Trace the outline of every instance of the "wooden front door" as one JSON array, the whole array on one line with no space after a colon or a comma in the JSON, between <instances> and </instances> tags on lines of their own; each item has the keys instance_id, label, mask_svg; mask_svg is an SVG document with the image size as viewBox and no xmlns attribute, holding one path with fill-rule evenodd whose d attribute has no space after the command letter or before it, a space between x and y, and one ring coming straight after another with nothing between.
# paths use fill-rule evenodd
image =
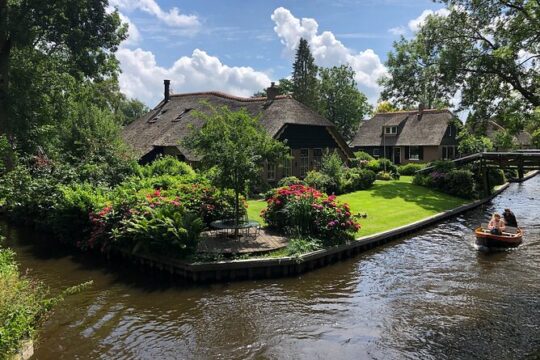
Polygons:
<instances>
[{"instance_id":1,"label":"wooden front door","mask_svg":"<svg viewBox=\"0 0 540 360\"><path fill-rule=\"evenodd\" d=\"M401 164L401 148L399 147L394 147L393 159L395 164Z\"/></svg>"}]
</instances>

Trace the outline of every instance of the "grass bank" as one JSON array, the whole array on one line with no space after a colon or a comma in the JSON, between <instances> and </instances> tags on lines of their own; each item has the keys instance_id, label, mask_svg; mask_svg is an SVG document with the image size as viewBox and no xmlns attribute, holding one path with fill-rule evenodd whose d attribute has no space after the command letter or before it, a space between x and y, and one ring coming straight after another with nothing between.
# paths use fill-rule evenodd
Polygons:
<instances>
[{"instance_id":1,"label":"grass bank","mask_svg":"<svg viewBox=\"0 0 540 360\"><path fill-rule=\"evenodd\" d=\"M376 181L373 186L369 189L338 196L339 201L349 203L352 213L367 213L368 217L359 220L362 227L356 235L360 236L369 235L411 223L441 212L460 206L468 202L467 200L455 197L435 191L425 187L417 186L412 184L412 176L402 176L400 180L384 181ZM266 202L259 200L250 200L248 204L248 214L250 218L262 222L260 211L265 208Z\"/></svg>"}]
</instances>

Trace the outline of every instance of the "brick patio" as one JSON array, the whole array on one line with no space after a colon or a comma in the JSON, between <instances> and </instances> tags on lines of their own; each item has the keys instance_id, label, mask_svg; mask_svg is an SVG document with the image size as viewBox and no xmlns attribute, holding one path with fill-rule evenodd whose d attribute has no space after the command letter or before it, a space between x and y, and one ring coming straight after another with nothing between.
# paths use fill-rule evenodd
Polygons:
<instances>
[{"instance_id":1,"label":"brick patio","mask_svg":"<svg viewBox=\"0 0 540 360\"><path fill-rule=\"evenodd\" d=\"M257 237L253 236L243 236L238 238L228 237L222 234L218 234L211 232L204 232L201 236L197 251L200 253L216 253L231 254L254 253L258 253L267 252L286 247L289 240L285 237L269 231L265 229L261 229Z\"/></svg>"}]
</instances>

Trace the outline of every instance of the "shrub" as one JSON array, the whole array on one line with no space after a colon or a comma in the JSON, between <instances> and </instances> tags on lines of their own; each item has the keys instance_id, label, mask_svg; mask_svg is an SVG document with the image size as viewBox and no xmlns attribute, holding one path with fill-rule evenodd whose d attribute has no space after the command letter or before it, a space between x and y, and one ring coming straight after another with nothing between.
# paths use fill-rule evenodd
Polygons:
<instances>
[{"instance_id":1,"label":"shrub","mask_svg":"<svg viewBox=\"0 0 540 360\"><path fill-rule=\"evenodd\" d=\"M334 179L338 179L341 177L344 170L344 164L342 160L336 151L330 152L328 151L324 153L322 158L320 168L320 172ZM337 184L337 181L334 182Z\"/></svg>"},{"instance_id":2,"label":"shrub","mask_svg":"<svg viewBox=\"0 0 540 360\"><path fill-rule=\"evenodd\" d=\"M489 168L488 170L488 174L489 182L490 186L494 186L501 185L505 183L506 183L506 178L505 174L502 169L493 168Z\"/></svg>"},{"instance_id":3,"label":"shrub","mask_svg":"<svg viewBox=\"0 0 540 360\"><path fill-rule=\"evenodd\" d=\"M432 171L440 172L442 173L446 173L456 168L455 163L451 161L447 160L438 160L430 163L428 166L433 167Z\"/></svg>"},{"instance_id":4,"label":"shrub","mask_svg":"<svg viewBox=\"0 0 540 360\"><path fill-rule=\"evenodd\" d=\"M293 185L305 185L305 181L302 180L294 176L288 176L290 177L285 177L278 181L278 187L281 187Z\"/></svg>"},{"instance_id":5,"label":"shrub","mask_svg":"<svg viewBox=\"0 0 540 360\"><path fill-rule=\"evenodd\" d=\"M334 196L328 196L312 188L301 185L295 185L276 189L273 196L267 200L267 208L262 211L262 216L270 227L280 231L287 231L297 236L310 236L321 240L324 246L341 243L353 237L359 226L353 219L348 205L337 203Z\"/></svg>"},{"instance_id":6,"label":"shrub","mask_svg":"<svg viewBox=\"0 0 540 360\"><path fill-rule=\"evenodd\" d=\"M175 158L171 156L165 156L158 159L147 165L143 166L139 166L136 171L137 175L142 178L149 177L153 177L161 175L170 175L191 176L195 176L195 172L190 165Z\"/></svg>"},{"instance_id":7,"label":"shrub","mask_svg":"<svg viewBox=\"0 0 540 360\"><path fill-rule=\"evenodd\" d=\"M308 237L294 237L289 240L286 250L288 256L295 256L311 252L322 249L322 244L320 240L315 239Z\"/></svg>"},{"instance_id":8,"label":"shrub","mask_svg":"<svg viewBox=\"0 0 540 360\"><path fill-rule=\"evenodd\" d=\"M359 151L354 153L355 157L355 159L361 160L365 160L370 161L375 160L375 158L366 152L362 151Z\"/></svg>"},{"instance_id":9,"label":"shrub","mask_svg":"<svg viewBox=\"0 0 540 360\"><path fill-rule=\"evenodd\" d=\"M383 171L379 171L376 176L377 180L381 180L385 181L392 180L393 178L392 174L388 172Z\"/></svg>"},{"instance_id":10,"label":"shrub","mask_svg":"<svg viewBox=\"0 0 540 360\"><path fill-rule=\"evenodd\" d=\"M391 178L399 179L399 172L397 166L390 161L390 160L382 158L383 159L369 161L366 166L366 168L376 173L376 174L382 171L382 172L386 172L391 174Z\"/></svg>"},{"instance_id":11,"label":"shrub","mask_svg":"<svg viewBox=\"0 0 540 360\"><path fill-rule=\"evenodd\" d=\"M375 172L365 169L351 168L346 170L340 184L340 193L345 193L368 189L372 186L376 178Z\"/></svg>"},{"instance_id":12,"label":"shrub","mask_svg":"<svg viewBox=\"0 0 540 360\"><path fill-rule=\"evenodd\" d=\"M332 177L324 173L318 171L309 171L304 180L305 184L322 192L329 193L337 193L339 190L339 177Z\"/></svg>"},{"instance_id":13,"label":"shrub","mask_svg":"<svg viewBox=\"0 0 540 360\"><path fill-rule=\"evenodd\" d=\"M398 171L400 175L407 176L415 176L417 171L422 169L426 166L423 164L413 163L409 163L405 165L403 165L398 167Z\"/></svg>"},{"instance_id":14,"label":"shrub","mask_svg":"<svg viewBox=\"0 0 540 360\"><path fill-rule=\"evenodd\" d=\"M450 194L465 198L470 198L474 197L475 193L475 186L474 177L472 172L468 170L457 170L451 170L445 177L445 183L444 188L439 188L442 190Z\"/></svg>"}]
</instances>

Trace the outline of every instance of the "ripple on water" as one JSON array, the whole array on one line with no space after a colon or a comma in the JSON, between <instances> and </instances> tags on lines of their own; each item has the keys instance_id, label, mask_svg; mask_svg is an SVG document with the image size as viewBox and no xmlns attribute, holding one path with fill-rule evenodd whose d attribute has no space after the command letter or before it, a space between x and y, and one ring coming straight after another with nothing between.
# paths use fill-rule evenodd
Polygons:
<instances>
[{"instance_id":1,"label":"ripple on water","mask_svg":"<svg viewBox=\"0 0 540 360\"><path fill-rule=\"evenodd\" d=\"M45 324L35 356L40 359L245 359L273 358L331 359L518 359L540 351L540 176L521 185L515 184L486 206L402 239L364 253L352 259L295 278L202 286L166 284L125 270L105 271L102 264L93 265L86 260L65 254L41 253L31 246L29 238L9 239L24 244L16 248L23 266L36 269L35 273L55 290L93 278L95 284L92 289L69 299ZM489 213L512 207L525 231L525 243L516 250L499 253L479 253L474 247L473 228L488 219Z\"/></svg>"}]
</instances>

